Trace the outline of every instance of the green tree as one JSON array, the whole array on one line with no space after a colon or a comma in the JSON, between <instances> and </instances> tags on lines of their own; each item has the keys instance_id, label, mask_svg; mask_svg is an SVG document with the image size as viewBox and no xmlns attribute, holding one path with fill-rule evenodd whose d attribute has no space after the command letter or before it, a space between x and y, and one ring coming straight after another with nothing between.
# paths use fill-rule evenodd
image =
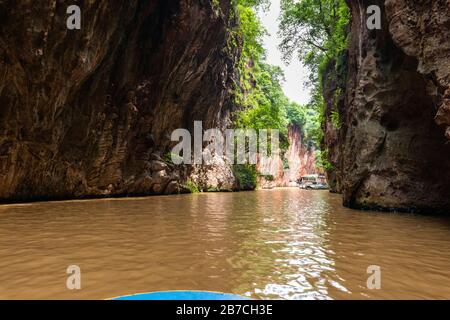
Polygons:
<instances>
[{"instance_id":1,"label":"green tree","mask_svg":"<svg viewBox=\"0 0 450 320\"><path fill-rule=\"evenodd\" d=\"M282 13L280 21L280 34L282 41L280 48L286 61L290 61L294 54L311 70L311 81L313 85L317 83L318 79L318 73L330 60L339 55L341 51L347 47L347 27L350 17L350 12L344 0L281 0L281 7Z\"/></svg>"},{"instance_id":2,"label":"green tree","mask_svg":"<svg viewBox=\"0 0 450 320\"><path fill-rule=\"evenodd\" d=\"M286 115L289 120L290 123L299 127L299 128L303 128L305 126L306 122L306 112L305 107L302 106L295 102L291 102L287 104L286 109Z\"/></svg>"},{"instance_id":3,"label":"green tree","mask_svg":"<svg viewBox=\"0 0 450 320\"><path fill-rule=\"evenodd\" d=\"M324 119L325 103L323 97L323 75L330 62L334 61L336 69L340 67L339 62L342 56L342 52L347 48L347 28L350 18L350 12L344 0L281 0L280 34L282 41L280 48L287 63L295 56L310 70L309 82L307 85L311 88L312 96L308 108L317 112L310 114L306 123L309 139L314 140L316 145L320 145L323 135L320 124Z\"/></svg>"},{"instance_id":4,"label":"green tree","mask_svg":"<svg viewBox=\"0 0 450 320\"><path fill-rule=\"evenodd\" d=\"M256 12L257 8L267 6L269 1L261 1L239 0L236 7L239 17L239 26L238 35L242 41L242 52L238 66L240 75L239 84L235 91L237 104L241 106L236 122L237 126L242 128L265 129L276 129L280 131L281 147L286 149L287 143L287 121L285 107L289 101L284 94L281 85L284 80L284 76L282 71L279 67L270 65L266 63L266 53L262 43L262 39L266 32Z\"/></svg>"},{"instance_id":5,"label":"green tree","mask_svg":"<svg viewBox=\"0 0 450 320\"><path fill-rule=\"evenodd\" d=\"M256 12L258 8L268 7L269 1L236 0L236 9L240 23L237 33L242 42L242 52L239 63L239 84L236 90L236 101L241 107L236 122L237 126L243 128L266 129L276 129L280 131L280 145L283 151L288 148L287 129L289 125L296 125L301 129L304 142L319 145L317 141L320 131L319 113L313 109L312 105L302 106L289 100L285 95L282 89L282 84L284 80L284 75L281 69L266 62L266 53L262 44L262 40L266 32L260 21Z\"/></svg>"}]
</instances>

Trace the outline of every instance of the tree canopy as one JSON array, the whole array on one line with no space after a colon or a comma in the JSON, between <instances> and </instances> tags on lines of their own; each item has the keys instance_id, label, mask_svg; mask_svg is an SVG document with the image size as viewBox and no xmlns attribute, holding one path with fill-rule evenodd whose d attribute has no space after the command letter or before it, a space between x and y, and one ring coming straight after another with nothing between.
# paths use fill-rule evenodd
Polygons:
<instances>
[{"instance_id":1,"label":"tree canopy","mask_svg":"<svg viewBox=\"0 0 450 320\"><path fill-rule=\"evenodd\" d=\"M280 35L282 42L280 46L284 59L288 64L295 56L310 70L309 81L306 85L311 89L311 98L308 109L315 110L318 116L315 120L316 125L307 129L312 139L315 139L317 145L321 144L323 135L321 122L325 121L325 102L323 96L324 72L332 61L336 70L336 75L341 67L339 62L343 52L347 47L348 26L350 19L350 12L344 0L281 0ZM339 120L338 113L334 110L332 120L334 125L339 126Z\"/></svg>"},{"instance_id":2,"label":"tree canopy","mask_svg":"<svg viewBox=\"0 0 450 320\"><path fill-rule=\"evenodd\" d=\"M316 140L316 133L320 126L318 115L314 110L310 110L306 107L290 101L285 95L282 89L282 84L284 80L284 75L281 69L266 62L266 53L262 43L266 31L262 25L257 13L257 9L264 10L269 5L269 1L245 0L236 0L236 6L240 21L238 33L243 43L242 53L239 65L240 80L239 87L236 91L237 103L243 107L239 113L237 121L238 126L245 128L264 129L276 129L280 131L281 147L287 148L287 131L288 125L296 125L302 129L305 143L309 139Z\"/></svg>"},{"instance_id":3,"label":"tree canopy","mask_svg":"<svg viewBox=\"0 0 450 320\"><path fill-rule=\"evenodd\" d=\"M347 27L350 17L350 12L344 0L281 0L281 6L282 14L280 18L280 36L282 40L280 47L286 61L289 62L295 54L311 71L311 85L315 85L319 79L319 72L324 68L328 61L338 56L347 46Z\"/></svg>"}]
</instances>

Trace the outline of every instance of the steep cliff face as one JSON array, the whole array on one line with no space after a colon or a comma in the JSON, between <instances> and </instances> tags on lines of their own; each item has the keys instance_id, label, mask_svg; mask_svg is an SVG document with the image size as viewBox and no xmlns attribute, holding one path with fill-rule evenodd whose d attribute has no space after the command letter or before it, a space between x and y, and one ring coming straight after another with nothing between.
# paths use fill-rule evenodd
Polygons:
<instances>
[{"instance_id":1,"label":"steep cliff face","mask_svg":"<svg viewBox=\"0 0 450 320\"><path fill-rule=\"evenodd\" d=\"M285 187L296 186L299 179L303 176L311 174L321 174L322 172L318 167L316 163L316 152L314 148L309 148L304 144L300 128L296 126L289 126L288 131L288 136L289 146L284 155L284 160L280 157L270 157L266 159L262 158L259 159L257 167L258 172L265 173L271 173L270 175L266 174L261 175L258 180L258 185L263 188Z\"/></svg>"},{"instance_id":2,"label":"steep cliff face","mask_svg":"<svg viewBox=\"0 0 450 320\"><path fill-rule=\"evenodd\" d=\"M352 17L350 45L346 62L345 89L343 94L334 94L333 81L329 82L325 90L325 96L328 101L327 114L337 111L342 124L338 130L328 130L325 139L333 169L336 189L344 194L344 205L356 208L373 208L387 210L450 212L450 165L449 120L450 38L450 6L448 1L431 0L425 1L392 0L384 1L349 1ZM371 4L378 4L382 9L382 30L369 30L366 26L366 9ZM331 121L329 115L326 127L330 126Z\"/></svg>"},{"instance_id":3,"label":"steep cliff face","mask_svg":"<svg viewBox=\"0 0 450 320\"><path fill-rule=\"evenodd\" d=\"M323 94L325 105L324 120L322 126L324 137L322 145L322 158L325 159L325 169L329 186L332 193L342 193L343 170L341 158L345 145L343 144L345 131L345 113L346 109L345 100L348 52L344 52L339 60L331 61L324 72L322 85L323 89Z\"/></svg>"},{"instance_id":4,"label":"steep cliff face","mask_svg":"<svg viewBox=\"0 0 450 320\"><path fill-rule=\"evenodd\" d=\"M149 1L140 0L82 1L82 30L67 30L66 25L68 1L24 1L0 0L0 200L5 201L123 195L171 193L181 190L180 184L189 173L186 168L177 168L166 161L166 154L170 149L170 133L177 128L192 128L194 120L202 120L204 128L226 126L231 108L230 99L237 53L230 49L230 1L220 1L220 7L213 1L183 0Z\"/></svg>"},{"instance_id":5,"label":"steep cliff face","mask_svg":"<svg viewBox=\"0 0 450 320\"><path fill-rule=\"evenodd\" d=\"M445 0L421 1L393 0L389 0L385 2L387 18L389 22L389 30L393 38L394 43L403 50L406 55L413 57L418 60L418 72L426 77L429 85L427 92L432 98L435 105L438 109L435 119L438 125L442 126L445 130L446 137L450 140L450 2Z\"/></svg>"}]
</instances>

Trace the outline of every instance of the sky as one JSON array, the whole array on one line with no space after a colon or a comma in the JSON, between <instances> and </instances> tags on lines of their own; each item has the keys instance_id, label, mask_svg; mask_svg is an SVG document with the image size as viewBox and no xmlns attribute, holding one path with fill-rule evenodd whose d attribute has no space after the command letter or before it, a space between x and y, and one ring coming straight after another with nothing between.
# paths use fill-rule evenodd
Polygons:
<instances>
[{"instance_id":1,"label":"sky","mask_svg":"<svg viewBox=\"0 0 450 320\"><path fill-rule=\"evenodd\" d=\"M264 46L267 51L267 61L269 64L276 65L282 68L284 72L286 81L283 85L283 90L285 94L289 99L302 104L306 104L310 98L309 90L304 89L304 85L307 81L308 75L308 71L299 61L294 55L294 57L289 65L285 64L282 59L282 55L278 47L282 40L278 36L278 18L280 14L280 0L271 0L271 5L268 11L259 13L260 18L264 26L268 30L268 35L264 37Z\"/></svg>"}]
</instances>

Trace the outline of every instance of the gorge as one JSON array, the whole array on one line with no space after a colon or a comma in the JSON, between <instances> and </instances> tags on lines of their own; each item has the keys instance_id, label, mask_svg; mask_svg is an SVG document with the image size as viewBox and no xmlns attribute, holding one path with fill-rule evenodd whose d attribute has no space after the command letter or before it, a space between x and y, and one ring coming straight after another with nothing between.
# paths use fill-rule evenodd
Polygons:
<instances>
[{"instance_id":1,"label":"gorge","mask_svg":"<svg viewBox=\"0 0 450 320\"><path fill-rule=\"evenodd\" d=\"M0 2L0 12L3 19L1 33L0 64L0 200L9 202L18 201L187 192L184 184L192 174L192 168L174 166L165 160L171 144L168 134L178 127L192 129L195 120L202 121L206 127L224 129L233 125L233 112L240 107L234 101L234 87L239 80L237 64L240 56L239 36L233 31L239 23L231 1L221 1L220 6L208 1L171 0L167 1L117 1L113 4L90 2L83 6L83 28L79 31L64 30L65 8L53 2L40 1L30 9L26 3L7 1ZM343 193L344 205L355 208L391 210L448 212L450 205L450 111L449 96L450 70L449 7L446 1L349 1L351 19L349 47L342 55L342 60L330 64L324 77L325 114L323 147L331 165L327 171L333 191ZM216 168L197 168L194 177L215 175L215 181L196 181L205 189L223 190L237 189L232 168ZM365 26L365 11L371 3L382 7L382 29L369 31ZM341 123L337 129L331 119L332 113L338 113Z\"/></svg>"},{"instance_id":2,"label":"gorge","mask_svg":"<svg viewBox=\"0 0 450 320\"><path fill-rule=\"evenodd\" d=\"M84 5L83 31L75 32L61 29L65 14L64 7L42 1L36 9L28 10L26 4L3 1L0 10L5 20L2 24L1 42L0 129L0 200L10 201L169 193L180 192L190 170L163 163L170 144L167 133L177 128L193 128L193 120L202 120L208 128L232 126L232 112L238 107L233 102L233 85L238 79L236 66L240 55L238 46L229 43L239 40L233 32L233 25L237 24L230 1L221 1L219 8L207 1L125 2L99 5L95 3ZM344 65L338 73L333 65L325 76L324 97L327 102L324 145L332 167L328 172L332 189L343 194L344 204L350 207L409 211L446 210L450 207L450 146L448 142L450 126L449 96L450 68L448 61L450 49L448 3L444 1L424 1L413 4L407 1L392 0L388 1L348 1L352 16L349 48L343 55ZM365 11L371 3L382 7L382 30L368 30L365 26ZM233 171L222 167L220 179L212 186L220 190L222 185L233 186ZM343 124L336 129L330 119L333 110L337 112Z\"/></svg>"},{"instance_id":3,"label":"gorge","mask_svg":"<svg viewBox=\"0 0 450 320\"><path fill-rule=\"evenodd\" d=\"M251 299L450 299L450 99L450 0L116 0L112 1L0 0L0 240L0 299L109 299L143 292L206 291L228 293ZM203 157L208 150L204 134L215 130L220 137L235 129L279 134L279 144L270 134L270 147L279 146L280 157L265 157L261 151L255 155L256 163L228 163L221 153L212 155L214 161L189 164L177 160ZM287 65L272 64L264 38L268 34L260 15L271 10L267 6L277 6L277 52ZM286 94L287 70L295 70L292 61L301 63L307 79L293 85L311 100L304 104ZM298 180L313 175L322 179L325 174L331 191L300 189ZM81 275L80 290L66 287L68 266L75 266ZM380 8L380 29L368 29L366 21L369 6ZM80 27L67 28L68 5L80 7ZM380 287L367 286L370 270L378 270ZM175 148L183 136L189 136L191 148ZM229 142L237 146L243 141L233 137Z\"/></svg>"}]
</instances>

